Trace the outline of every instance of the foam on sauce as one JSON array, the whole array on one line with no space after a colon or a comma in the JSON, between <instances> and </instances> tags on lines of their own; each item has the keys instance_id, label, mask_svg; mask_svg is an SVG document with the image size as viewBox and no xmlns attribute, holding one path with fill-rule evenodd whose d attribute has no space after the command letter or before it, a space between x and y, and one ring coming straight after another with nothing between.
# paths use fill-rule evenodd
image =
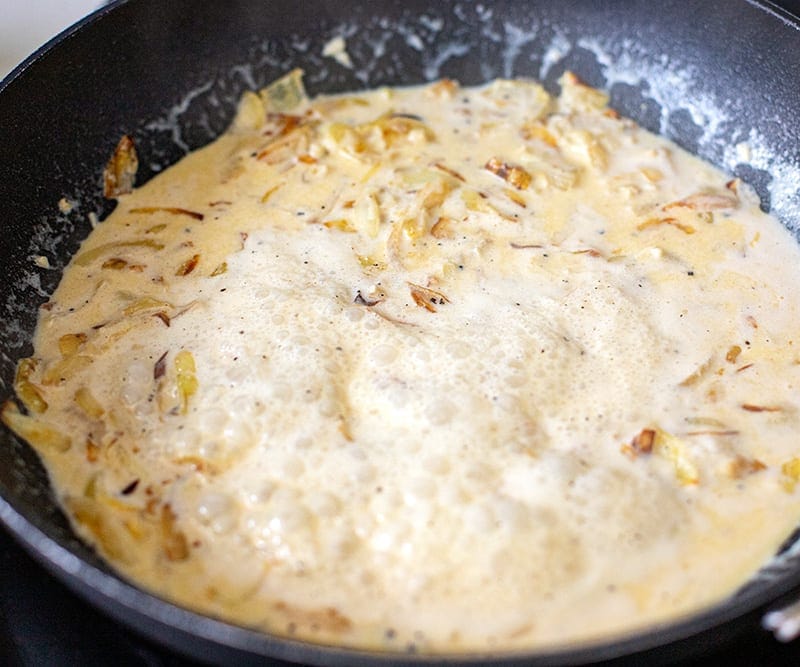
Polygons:
<instances>
[{"instance_id":1,"label":"foam on sauce","mask_svg":"<svg viewBox=\"0 0 800 667\"><path fill-rule=\"evenodd\" d=\"M448 83L314 99L287 113L269 96L246 95L231 131L127 196L83 244L39 321L33 359L21 365L16 389L32 418L5 407L2 418L37 447L75 527L124 575L171 600L249 626L327 643L394 650L451 651L533 647L614 635L697 611L728 596L766 561L800 518L797 393L800 359L795 347L800 257L796 244L744 186L605 108L606 97L566 75L557 101L532 82L497 81L479 89Z\"/></svg>"}]
</instances>

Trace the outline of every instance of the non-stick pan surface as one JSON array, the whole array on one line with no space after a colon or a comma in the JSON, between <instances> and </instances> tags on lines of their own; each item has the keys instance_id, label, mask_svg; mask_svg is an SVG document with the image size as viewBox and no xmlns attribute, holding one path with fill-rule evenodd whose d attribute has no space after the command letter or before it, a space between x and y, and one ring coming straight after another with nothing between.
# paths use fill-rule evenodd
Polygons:
<instances>
[{"instance_id":1,"label":"non-stick pan surface","mask_svg":"<svg viewBox=\"0 0 800 667\"><path fill-rule=\"evenodd\" d=\"M139 183L218 135L227 126L242 90L260 87L294 67L304 67L310 93L425 81L446 76L471 85L502 75L542 78L551 90L564 69L574 69L587 83L609 89L614 108L753 184L765 203L794 231L800 222L800 36L797 21L767 2L683 0L606 0L455 2L286 1L132 0L115 3L66 33L29 60L0 85L0 268L0 398L10 397L15 361L28 353L37 310L55 286L66 260L89 231L92 214L102 217L111 209L100 193L102 167L121 134L132 134L140 151ZM317 664L424 662L423 656L382 656L284 640L234 627L172 606L122 581L75 537L54 504L45 475L33 451L4 429L0 434L0 519L41 562L80 594L130 626L173 647L204 660L242 663L269 656ZM570 664L636 655L664 659L722 641L755 622L768 603L800 586L800 562L788 554L726 604L677 623L602 644L564 647L553 651L490 657L508 664ZM324 43L343 35L355 67L348 68L321 54ZM59 212L58 202L63 196L76 204L70 213ZM450 662L475 662L488 656L456 656ZM51 269L35 266L33 256L47 256ZM745 142L750 155L734 147Z\"/></svg>"}]
</instances>

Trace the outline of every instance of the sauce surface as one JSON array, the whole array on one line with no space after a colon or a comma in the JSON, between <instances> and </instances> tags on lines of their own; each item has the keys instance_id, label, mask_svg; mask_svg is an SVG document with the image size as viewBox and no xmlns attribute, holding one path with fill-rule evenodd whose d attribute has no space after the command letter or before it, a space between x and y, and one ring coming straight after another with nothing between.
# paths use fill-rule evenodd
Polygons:
<instances>
[{"instance_id":1,"label":"sauce surface","mask_svg":"<svg viewBox=\"0 0 800 667\"><path fill-rule=\"evenodd\" d=\"M500 80L479 88L462 88L453 82L304 100L295 75L245 99L229 132L128 195L82 245L40 318L33 357L20 365L15 388L27 414L6 403L2 419L42 454L62 505L78 530L123 575L164 597L233 622L325 643L392 650L449 651L528 648L616 635L696 611L728 596L769 559L800 518L797 394L800 358L794 339L800 315L798 245L745 186L607 109L607 97L566 74L558 99L533 82Z\"/></svg>"}]
</instances>

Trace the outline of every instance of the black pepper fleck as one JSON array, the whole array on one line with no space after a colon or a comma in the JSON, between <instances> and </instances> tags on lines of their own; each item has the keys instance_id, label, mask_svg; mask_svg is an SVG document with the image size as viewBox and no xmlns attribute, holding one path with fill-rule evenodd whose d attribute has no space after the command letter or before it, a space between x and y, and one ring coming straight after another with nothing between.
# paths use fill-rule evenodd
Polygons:
<instances>
[{"instance_id":1,"label":"black pepper fleck","mask_svg":"<svg viewBox=\"0 0 800 667\"><path fill-rule=\"evenodd\" d=\"M122 489L121 494L126 496L132 494L136 489L138 485L140 480L137 478L131 482Z\"/></svg>"}]
</instances>

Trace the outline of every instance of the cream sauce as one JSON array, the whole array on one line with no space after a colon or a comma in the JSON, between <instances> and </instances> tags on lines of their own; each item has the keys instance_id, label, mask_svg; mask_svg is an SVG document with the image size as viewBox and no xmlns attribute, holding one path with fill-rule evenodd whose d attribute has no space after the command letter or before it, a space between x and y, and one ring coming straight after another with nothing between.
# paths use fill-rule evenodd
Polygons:
<instances>
[{"instance_id":1,"label":"cream sauce","mask_svg":"<svg viewBox=\"0 0 800 667\"><path fill-rule=\"evenodd\" d=\"M800 518L797 393L800 359L793 342L800 315L800 254L796 244L744 186L607 109L605 96L566 75L558 100L532 82L497 81L479 89L450 83L315 99L288 114L265 111L264 97L246 96L231 131L127 196L84 243L40 319L33 360L22 365L16 389L34 416L25 418L6 405L3 418L42 453L59 498L77 528L123 575L170 600L237 623L327 643L394 650L447 651L526 648L611 636L686 615L726 598L766 561Z\"/></svg>"}]
</instances>

